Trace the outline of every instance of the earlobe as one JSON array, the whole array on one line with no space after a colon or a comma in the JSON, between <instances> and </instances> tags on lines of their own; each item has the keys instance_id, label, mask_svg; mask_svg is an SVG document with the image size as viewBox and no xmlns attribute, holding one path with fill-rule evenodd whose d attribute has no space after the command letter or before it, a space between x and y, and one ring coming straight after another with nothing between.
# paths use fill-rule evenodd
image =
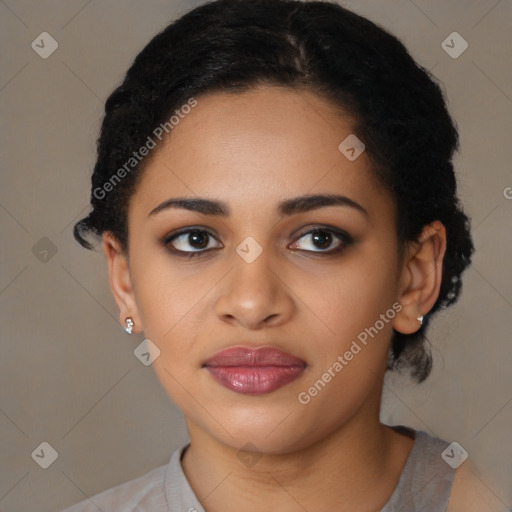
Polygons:
<instances>
[{"instance_id":1,"label":"earlobe","mask_svg":"<svg viewBox=\"0 0 512 512\"><path fill-rule=\"evenodd\" d=\"M132 328L133 332L140 331L142 328L133 291L132 279L128 259L119 242L111 232L104 232L102 240L102 244L108 266L109 274L109 281L112 292L119 309L119 317L121 325L126 329L126 318L132 319Z\"/></svg>"},{"instance_id":2,"label":"earlobe","mask_svg":"<svg viewBox=\"0 0 512 512\"><path fill-rule=\"evenodd\" d=\"M434 305L438 297L442 279L443 260L446 249L446 231L444 225L439 221L435 221L425 226L417 241L410 243L404 261L401 277L401 287L399 301L402 306L402 310L394 319L393 328L397 331L404 334L410 334L415 332L421 327L424 315L428 313Z\"/></svg>"}]
</instances>

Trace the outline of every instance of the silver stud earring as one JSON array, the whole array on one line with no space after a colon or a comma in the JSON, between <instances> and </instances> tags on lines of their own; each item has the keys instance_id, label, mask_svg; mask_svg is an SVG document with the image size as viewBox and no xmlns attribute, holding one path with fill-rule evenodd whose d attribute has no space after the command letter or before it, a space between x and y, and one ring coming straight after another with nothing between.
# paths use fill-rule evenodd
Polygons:
<instances>
[{"instance_id":1,"label":"silver stud earring","mask_svg":"<svg viewBox=\"0 0 512 512\"><path fill-rule=\"evenodd\" d=\"M132 318L128 317L125 321L126 325L125 330L127 333L131 335L133 330L134 324Z\"/></svg>"},{"instance_id":2,"label":"silver stud earring","mask_svg":"<svg viewBox=\"0 0 512 512\"><path fill-rule=\"evenodd\" d=\"M421 316L417 318L418 322L419 320L420 326L421 327L423 323L423 318L425 317Z\"/></svg>"}]
</instances>

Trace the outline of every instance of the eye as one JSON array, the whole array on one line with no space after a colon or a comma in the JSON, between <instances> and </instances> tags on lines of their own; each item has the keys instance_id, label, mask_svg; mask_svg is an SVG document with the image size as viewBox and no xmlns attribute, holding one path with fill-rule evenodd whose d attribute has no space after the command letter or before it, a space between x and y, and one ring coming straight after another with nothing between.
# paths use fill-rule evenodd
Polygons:
<instances>
[{"instance_id":1,"label":"eye","mask_svg":"<svg viewBox=\"0 0 512 512\"><path fill-rule=\"evenodd\" d=\"M222 247L222 244L216 245L211 243L217 240L209 231L202 229L187 229L166 237L162 242L164 246L165 246L174 253L181 256L195 256L211 249Z\"/></svg>"},{"instance_id":2,"label":"eye","mask_svg":"<svg viewBox=\"0 0 512 512\"><path fill-rule=\"evenodd\" d=\"M222 245L208 230L196 228L189 228L167 236L162 240L162 244L177 256L185 256L190 257L199 256L204 253L213 249L222 248ZM297 249L308 252L315 252L327 254L332 254L340 252L347 246L351 244L353 240L348 233L336 229L319 227L302 234L296 241L291 244L290 248Z\"/></svg>"},{"instance_id":3,"label":"eye","mask_svg":"<svg viewBox=\"0 0 512 512\"><path fill-rule=\"evenodd\" d=\"M352 238L345 232L328 228L316 228L300 236L292 245L291 249L298 249L311 252L318 252L330 254L339 252L352 243ZM299 241L304 240L304 242Z\"/></svg>"}]
</instances>

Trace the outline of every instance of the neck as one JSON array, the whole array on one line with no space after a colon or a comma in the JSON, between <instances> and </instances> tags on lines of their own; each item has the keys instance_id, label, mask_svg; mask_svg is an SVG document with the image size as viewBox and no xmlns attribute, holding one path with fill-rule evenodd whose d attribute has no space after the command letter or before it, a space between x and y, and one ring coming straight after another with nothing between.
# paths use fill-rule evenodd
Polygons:
<instances>
[{"instance_id":1,"label":"neck","mask_svg":"<svg viewBox=\"0 0 512 512\"><path fill-rule=\"evenodd\" d=\"M193 490L208 512L243 509L248 512L275 509L285 512L295 512L307 510L380 510L388 500L397 484L402 469L413 443L412 439L397 433L379 422L380 396L378 401L363 409L348 422L330 434L303 448L284 454L264 454L245 465L239 459L240 451L217 441L194 424L187 422L191 443L182 460L183 470Z\"/></svg>"}]
</instances>

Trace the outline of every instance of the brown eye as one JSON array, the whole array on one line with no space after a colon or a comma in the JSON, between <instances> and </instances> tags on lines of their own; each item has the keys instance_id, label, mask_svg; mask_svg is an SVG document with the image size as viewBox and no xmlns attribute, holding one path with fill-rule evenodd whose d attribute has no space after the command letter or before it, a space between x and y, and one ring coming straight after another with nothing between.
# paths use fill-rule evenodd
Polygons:
<instances>
[{"instance_id":1,"label":"brown eye","mask_svg":"<svg viewBox=\"0 0 512 512\"><path fill-rule=\"evenodd\" d=\"M324 253L328 254L337 252L339 251L352 242L351 237L346 233L331 229L323 228L316 228L300 236L293 244L293 249L299 249L304 251Z\"/></svg>"},{"instance_id":2,"label":"brown eye","mask_svg":"<svg viewBox=\"0 0 512 512\"><path fill-rule=\"evenodd\" d=\"M190 229L188 230L179 232L165 239L163 243L167 246L174 252L179 253L183 253L187 255L193 255L193 253L201 253L211 249L222 247L222 246L209 231L200 229ZM218 245L214 245L216 241Z\"/></svg>"},{"instance_id":3,"label":"brown eye","mask_svg":"<svg viewBox=\"0 0 512 512\"><path fill-rule=\"evenodd\" d=\"M203 249L208 246L209 236L206 232L196 231L188 233L188 243L192 246L199 249Z\"/></svg>"}]
</instances>

